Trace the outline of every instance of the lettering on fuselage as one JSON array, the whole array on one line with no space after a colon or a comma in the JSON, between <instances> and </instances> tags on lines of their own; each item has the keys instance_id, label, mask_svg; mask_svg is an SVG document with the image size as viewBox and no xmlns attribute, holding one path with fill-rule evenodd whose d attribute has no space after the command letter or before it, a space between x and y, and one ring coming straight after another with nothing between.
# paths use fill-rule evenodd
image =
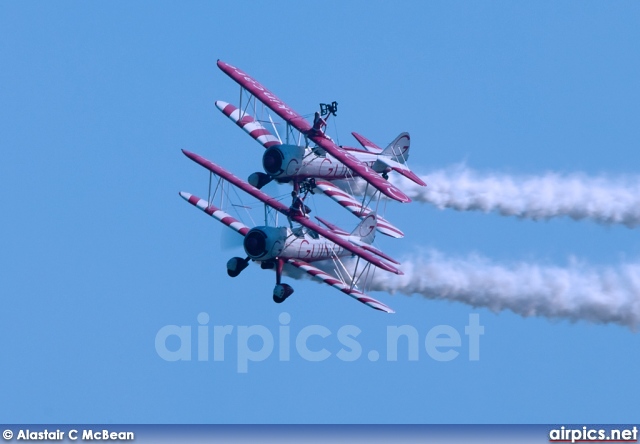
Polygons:
<instances>
[{"instance_id":1,"label":"lettering on fuselage","mask_svg":"<svg viewBox=\"0 0 640 444\"><path fill-rule=\"evenodd\" d=\"M335 244L324 241L306 240L302 240L299 249L299 258L305 260L315 260L326 259L332 257L334 253L338 255L342 252L343 249Z\"/></svg>"},{"instance_id":2,"label":"lettering on fuselage","mask_svg":"<svg viewBox=\"0 0 640 444\"><path fill-rule=\"evenodd\" d=\"M326 156L322 156L314 157L309 160L304 162L302 166L297 172L297 176L304 177L311 177L321 179L341 179L349 177L358 176L352 170L336 159L328 155ZM373 162L367 162L364 164L373 164Z\"/></svg>"},{"instance_id":3,"label":"lettering on fuselage","mask_svg":"<svg viewBox=\"0 0 640 444\"><path fill-rule=\"evenodd\" d=\"M309 261L328 259L335 256L341 256L345 251L343 248L327 240L319 240L304 238L297 238L286 245L280 254L280 257L285 258L294 258Z\"/></svg>"}]
</instances>

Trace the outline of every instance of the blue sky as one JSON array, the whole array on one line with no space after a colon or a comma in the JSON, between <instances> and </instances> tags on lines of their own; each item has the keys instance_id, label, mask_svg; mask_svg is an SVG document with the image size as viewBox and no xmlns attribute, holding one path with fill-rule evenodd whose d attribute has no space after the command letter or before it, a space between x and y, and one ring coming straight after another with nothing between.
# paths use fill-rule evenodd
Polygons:
<instances>
[{"instance_id":1,"label":"blue sky","mask_svg":"<svg viewBox=\"0 0 640 444\"><path fill-rule=\"evenodd\" d=\"M383 145L405 130L412 136L411 166L418 174L464 162L476 170L535 175L551 171L620 176L638 173L640 6L632 2L403 2L327 2L316 3L266 2L251 4L200 2L75 2L53 3L3 2L0 6L0 127L2 204L0 309L2 421L9 423L494 423L637 422L639 336L624 327L521 316L416 296L372 294L398 312L388 316L366 308L334 290L309 281L293 282L297 292L281 306L271 301L273 274L252 266L234 281L226 275L225 263L233 253L219 249L221 226L184 203L177 191L206 194L208 174L180 153L182 147L206 156L243 177L260 168L261 148L215 109L214 100L236 101L238 87L214 65L218 57L252 74L302 114L312 113L320 102L339 101L338 135L342 143L355 144L348 132L356 131ZM598 267L640 258L635 229L562 219L540 222L412 204L397 205L386 214L407 233L404 240L380 239L377 245L399 259L434 249L450 256L478 253L499 263L522 261L564 266L574 257ZM310 363L293 352L290 361L279 361L277 352L238 374L236 345L240 326L263 325L278 339L281 314L288 313L292 338L306 326L323 325L333 334L309 340L310 348L330 350L330 359ZM434 361L421 345L418 361L411 361L402 347L397 362L367 360L369 350L384 352L388 326L413 326L422 342L433 327L446 324L461 334L460 356L449 362ZM199 312L209 314L208 327L234 325L223 362L197 362L196 332ZM194 333L192 361L166 362L153 346L157 333L166 325L189 326ZM336 358L338 329L348 325L359 327L363 357L351 363ZM474 313L486 330L480 341L480 360L470 362L464 329ZM327 216L345 227L355 226L355 219L334 205Z\"/></svg>"}]
</instances>

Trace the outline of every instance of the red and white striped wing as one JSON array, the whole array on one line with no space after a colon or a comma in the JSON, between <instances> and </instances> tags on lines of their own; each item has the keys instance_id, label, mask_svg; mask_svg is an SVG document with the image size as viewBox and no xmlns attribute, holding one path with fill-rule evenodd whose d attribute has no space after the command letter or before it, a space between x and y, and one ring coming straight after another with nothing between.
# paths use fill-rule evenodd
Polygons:
<instances>
[{"instance_id":1,"label":"red and white striped wing","mask_svg":"<svg viewBox=\"0 0 640 444\"><path fill-rule=\"evenodd\" d=\"M244 236L246 235L250 228L228 214L213 205L210 205L207 201L196 196L185 192L179 192L181 197L191 204L234 230Z\"/></svg>"},{"instance_id":2,"label":"red and white striped wing","mask_svg":"<svg viewBox=\"0 0 640 444\"><path fill-rule=\"evenodd\" d=\"M312 127L303 117L289 107L274 94L246 73L238 68L228 64L218 59L217 64L220 69L240 85L252 94L279 116L288 122L297 130L305 135Z\"/></svg>"},{"instance_id":3,"label":"red and white striped wing","mask_svg":"<svg viewBox=\"0 0 640 444\"><path fill-rule=\"evenodd\" d=\"M324 180L316 180L316 187L320 189L325 194L345 208L361 219L363 219L373 211L366 206L363 208L362 204L347 193L332 183ZM377 230L381 233L391 237L398 238L404 237L404 233L385 219L377 215Z\"/></svg>"},{"instance_id":4,"label":"red and white striped wing","mask_svg":"<svg viewBox=\"0 0 640 444\"><path fill-rule=\"evenodd\" d=\"M240 110L233 105L222 101L216 101L215 103L217 108L225 115L234 122L255 140L261 144L265 148L269 148L270 146L282 144L276 136L275 136L259 122L255 120L252 116Z\"/></svg>"},{"instance_id":5,"label":"red and white striped wing","mask_svg":"<svg viewBox=\"0 0 640 444\"><path fill-rule=\"evenodd\" d=\"M357 300L375 309L389 313L396 313L391 308L356 289L352 289L346 284L318 268L313 266L308 263L301 260L294 259L290 259L286 262L306 272L312 276L330 285Z\"/></svg>"}]
</instances>

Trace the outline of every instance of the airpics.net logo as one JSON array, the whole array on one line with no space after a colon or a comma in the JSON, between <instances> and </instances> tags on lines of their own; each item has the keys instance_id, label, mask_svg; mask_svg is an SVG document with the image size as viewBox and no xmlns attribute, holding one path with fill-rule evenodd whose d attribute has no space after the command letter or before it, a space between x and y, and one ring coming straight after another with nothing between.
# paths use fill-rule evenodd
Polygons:
<instances>
[{"instance_id":1,"label":"airpics.net logo","mask_svg":"<svg viewBox=\"0 0 640 444\"><path fill-rule=\"evenodd\" d=\"M180 361L219 362L225 361L228 355L235 356L238 373L247 373L250 365L266 361L276 352L279 362L290 362L294 353L303 360L311 362L321 362L333 358L347 363L364 359L374 362L384 359L391 362L403 359L414 361L424 358L439 362L448 362L465 356L462 346L466 345L468 349L466 359L477 362L480 358L480 338L485 332L477 314L470 314L467 325L461 331L450 325L437 325L426 330L420 330L410 325L392 325L386 327L386 341L382 344L386 351L382 353L375 349L364 351L362 343L358 339L363 332L356 325L344 325L334 330L322 325L310 325L299 328L291 328L291 314L284 312L279 315L276 332L263 325L210 325L210 316L204 312L197 315L197 325L167 325L159 329L155 337L155 349L159 357L168 362Z\"/></svg>"},{"instance_id":2,"label":"airpics.net logo","mask_svg":"<svg viewBox=\"0 0 640 444\"><path fill-rule=\"evenodd\" d=\"M613 442L619 443L624 442L638 442L638 430L637 426L630 427L625 429L615 428L597 428L584 426L580 428L574 428L563 426L549 431L549 443L567 443L600 442L604 443Z\"/></svg>"}]
</instances>

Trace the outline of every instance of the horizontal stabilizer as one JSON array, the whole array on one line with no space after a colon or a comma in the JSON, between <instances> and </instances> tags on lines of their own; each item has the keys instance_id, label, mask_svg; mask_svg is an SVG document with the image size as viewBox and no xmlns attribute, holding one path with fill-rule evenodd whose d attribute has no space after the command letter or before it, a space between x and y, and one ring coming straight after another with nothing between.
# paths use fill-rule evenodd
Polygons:
<instances>
[{"instance_id":1,"label":"horizontal stabilizer","mask_svg":"<svg viewBox=\"0 0 640 444\"><path fill-rule=\"evenodd\" d=\"M427 184L419 177L414 173L405 165L382 156L379 156L377 161L382 163L400 174L401 174L421 186L427 186Z\"/></svg>"},{"instance_id":2,"label":"horizontal stabilizer","mask_svg":"<svg viewBox=\"0 0 640 444\"><path fill-rule=\"evenodd\" d=\"M400 262L399 262L380 250L374 247L363 242L359 242L353 239L350 239L352 242L368 251L381 257L395 264L400 265Z\"/></svg>"},{"instance_id":3,"label":"horizontal stabilizer","mask_svg":"<svg viewBox=\"0 0 640 444\"><path fill-rule=\"evenodd\" d=\"M382 148L381 148L371 141L363 136L355 132L351 133L362 146L369 151L377 154L381 153L383 151Z\"/></svg>"},{"instance_id":4,"label":"horizontal stabilizer","mask_svg":"<svg viewBox=\"0 0 640 444\"><path fill-rule=\"evenodd\" d=\"M334 232L334 233L342 235L349 235L349 233L333 224L320 217L316 216L315 218L328 228Z\"/></svg>"}]
</instances>

